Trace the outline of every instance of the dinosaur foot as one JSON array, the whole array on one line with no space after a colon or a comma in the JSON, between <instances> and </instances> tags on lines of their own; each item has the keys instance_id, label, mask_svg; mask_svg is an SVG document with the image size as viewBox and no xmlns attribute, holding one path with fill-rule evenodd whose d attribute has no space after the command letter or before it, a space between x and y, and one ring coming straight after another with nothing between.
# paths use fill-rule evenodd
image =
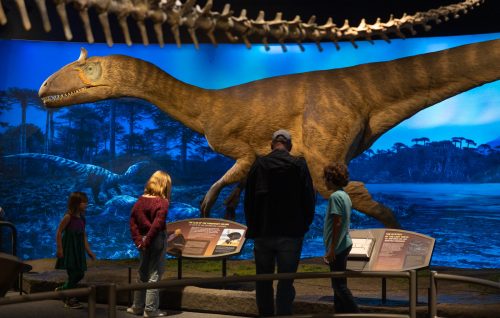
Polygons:
<instances>
[{"instance_id":1,"label":"dinosaur foot","mask_svg":"<svg viewBox=\"0 0 500 318\"><path fill-rule=\"evenodd\" d=\"M213 184L205 196L200 205L200 217L205 218L211 217L210 216L210 211L217 199L220 191L220 189L217 185L217 183Z\"/></svg>"}]
</instances>

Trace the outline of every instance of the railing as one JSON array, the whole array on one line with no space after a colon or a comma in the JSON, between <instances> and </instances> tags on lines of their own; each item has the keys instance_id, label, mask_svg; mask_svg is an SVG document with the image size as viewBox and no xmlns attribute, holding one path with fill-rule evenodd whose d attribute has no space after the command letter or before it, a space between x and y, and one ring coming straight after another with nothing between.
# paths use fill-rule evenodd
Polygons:
<instances>
[{"instance_id":1,"label":"railing","mask_svg":"<svg viewBox=\"0 0 500 318\"><path fill-rule=\"evenodd\" d=\"M12 296L0 298L0 305L16 304L21 303L53 299L62 297L75 297L88 296L88 318L96 318L96 290L95 286L89 286L91 287L64 290L60 291L44 292L16 296Z\"/></svg>"},{"instance_id":2,"label":"railing","mask_svg":"<svg viewBox=\"0 0 500 318\"><path fill-rule=\"evenodd\" d=\"M4 305L21 303L53 299L62 297L73 297L88 296L88 318L96 318L96 290L94 285L87 288L72 289L54 292L45 292L22 295L22 288L23 274L22 270L19 274L18 285L20 296L12 296L0 298L0 305ZM5 221L0 221L0 227L5 226L11 228L11 245L12 255L17 256L17 229L13 223Z\"/></svg>"},{"instance_id":3,"label":"railing","mask_svg":"<svg viewBox=\"0 0 500 318\"><path fill-rule=\"evenodd\" d=\"M14 224L10 222L4 221L0 221L0 227L1 227L5 226L10 228L11 230L11 245L12 255L17 256L17 230Z\"/></svg>"},{"instance_id":4,"label":"railing","mask_svg":"<svg viewBox=\"0 0 500 318\"><path fill-rule=\"evenodd\" d=\"M333 278L346 277L381 277L388 278L392 277L409 279L409 311L408 315L400 314L362 313L342 314L322 314L321 317L358 318L416 318L417 292L417 275L415 270L404 272L331 272L264 274L259 275L216 278L186 279L163 281L157 283L113 284L108 285L108 318L116 318L117 292L150 289L165 289L173 287L227 283L250 282L267 280ZM88 296L88 318L96 317L96 289L94 285L87 288L72 289L54 292L44 292L25 295L0 298L0 305L12 304L53 299L62 297L73 297ZM429 318L437 318L437 280L445 280L476 284L500 290L500 283L471 277L445 274L440 274L435 271L431 271L430 281ZM295 317L315 317L318 315L296 315Z\"/></svg>"},{"instance_id":5,"label":"railing","mask_svg":"<svg viewBox=\"0 0 500 318\"><path fill-rule=\"evenodd\" d=\"M246 282L270 280L293 279L339 278L340 277L386 277L409 278L409 315L361 313L353 314L341 314L331 315L331 317L356 318L360 318L364 317L369 318L385 317L390 318L416 318L416 310L417 298L416 281L417 277L415 269L405 272L329 272L307 273L291 273L269 274L264 274L248 276L195 279L185 279L166 281L162 281L155 283L140 283L119 285L113 284L109 285L108 298L108 318L116 318L116 312L117 294L118 292L149 289L164 289L174 287L197 285L205 285L209 284Z\"/></svg>"},{"instance_id":6,"label":"railing","mask_svg":"<svg viewBox=\"0 0 500 318\"><path fill-rule=\"evenodd\" d=\"M457 282L470 283L490 287L495 288L500 290L500 283L495 282L487 280L470 277L464 276L444 274L440 274L435 271L431 271L430 281L429 310L429 314L430 318L438 318L437 313L437 284L438 280L459 281Z\"/></svg>"},{"instance_id":7,"label":"railing","mask_svg":"<svg viewBox=\"0 0 500 318\"><path fill-rule=\"evenodd\" d=\"M407 315L393 314L386 314L364 313L357 313L355 314L328 314L314 315L316 314L308 315L297 315L291 316L289 317L300 318L315 318L320 316L321 317L348 318L397 318L408 317Z\"/></svg>"},{"instance_id":8,"label":"railing","mask_svg":"<svg viewBox=\"0 0 500 318\"><path fill-rule=\"evenodd\" d=\"M14 224L10 222L6 221L0 221L0 236L1 234L1 227L9 227L11 230L11 254L17 257L17 230ZM23 275L23 271L20 271L16 284L20 295L22 295L23 291L22 287ZM4 237L0 237L0 239L2 238Z\"/></svg>"}]
</instances>

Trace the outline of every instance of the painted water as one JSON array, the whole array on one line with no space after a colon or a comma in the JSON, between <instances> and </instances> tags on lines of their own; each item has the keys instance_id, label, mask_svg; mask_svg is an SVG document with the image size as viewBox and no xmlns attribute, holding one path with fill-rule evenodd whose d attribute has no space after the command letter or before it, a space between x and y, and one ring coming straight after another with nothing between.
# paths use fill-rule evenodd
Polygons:
<instances>
[{"instance_id":1,"label":"painted water","mask_svg":"<svg viewBox=\"0 0 500 318\"><path fill-rule=\"evenodd\" d=\"M431 262L431 266L445 266L463 268L499 268L500 254L500 184L366 184L375 200L383 203L393 209L403 229L420 233L436 238L435 248ZM314 224L310 237L306 242L303 252L304 257L321 255L323 245L318 228L322 224ZM352 229L379 228L383 226L374 219L355 211L352 218ZM318 204L317 213L323 217L326 207L326 202Z\"/></svg>"},{"instance_id":2,"label":"painted water","mask_svg":"<svg viewBox=\"0 0 500 318\"><path fill-rule=\"evenodd\" d=\"M447 266L463 268L497 268L500 255L500 184L370 184L366 185L375 199L382 202L393 209L404 229L428 235L437 239L431 265L436 266ZM90 203L87 212L87 227L90 244L97 256L102 259L119 259L137 257L137 252L131 241L128 226L128 217L136 196L120 195L114 197L103 206L98 206ZM54 237L58 223L64 212L65 198L56 203L52 202L52 207L43 206L43 202L52 201L47 197L40 197L37 205L27 210L17 212L7 209L7 217L16 224L19 233L18 254L23 260L54 257L55 249ZM172 204L169 212L168 221L199 217L199 211L195 202L199 202L209 185L183 186L174 187ZM302 257L315 257L323 255L324 251L322 240L322 223L326 204L326 200L320 199L317 206L314 222L306 236ZM383 225L373 219L355 211L352 220L352 229L379 228ZM252 258L252 242L248 240L241 254L235 257L247 259ZM219 201L214 208L212 217L222 217L223 207ZM244 223L241 203L237 210L237 222ZM130 192L140 194L142 185L130 185ZM225 197L229 190L221 192L221 197ZM53 207L60 204L59 208Z\"/></svg>"},{"instance_id":3,"label":"painted water","mask_svg":"<svg viewBox=\"0 0 500 318\"><path fill-rule=\"evenodd\" d=\"M431 264L437 266L449 266L467 268L498 268L500 259L500 184L378 184L366 186L372 193L382 201L393 202L401 201L394 207L398 212L398 217L403 228L428 235L436 239L435 249Z\"/></svg>"}]
</instances>

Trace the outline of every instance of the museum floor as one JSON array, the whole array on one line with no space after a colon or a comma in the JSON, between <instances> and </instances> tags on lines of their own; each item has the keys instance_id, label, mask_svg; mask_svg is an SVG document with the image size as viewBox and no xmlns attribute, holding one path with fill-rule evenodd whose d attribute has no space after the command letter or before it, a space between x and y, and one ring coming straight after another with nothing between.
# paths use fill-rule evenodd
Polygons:
<instances>
[{"instance_id":1,"label":"museum floor","mask_svg":"<svg viewBox=\"0 0 500 318\"><path fill-rule=\"evenodd\" d=\"M172 316L187 317L209 317L225 315L240 316L256 316L256 310L254 301L255 297L252 282L231 285L202 288L193 286L162 292L161 300L162 308L167 309ZM497 290L463 283L443 281L438 284L438 315L442 317L489 318L497 317L500 310L500 295ZM392 278L387 280L387 302L381 303L381 278L349 278L349 285L363 312L402 314L408 313L408 280ZM98 299L97 317L107 317L105 302L106 294L104 288L99 292L99 287L111 282L120 284L127 283L130 267L134 276L137 263L135 260L99 261L89 264L89 270L83 283L98 285L97 301ZM297 293L294 310L295 314L321 314L332 313L332 294L329 279L295 280ZM65 272L53 270L54 259L28 261L33 267L32 273L24 275L24 290L29 293L53 290L61 282L65 279ZM63 317L86 317L86 311L75 312L64 308L58 300L41 302L40 308L47 308L47 316L42 309L33 311L33 316L28 309L36 303L0 306L0 317L11 317L11 313L22 311L24 317L58 317L56 312L61 312ZM221 261L195 261L183 260L183 277L188 278L221 277ZM432 268L440 273L470 276L499 282L500 269L482 270ZM419 275L417 317L427 317L427 293L429 285L428 272L422 271ZM236 260L228 260L227 265L227 275L250 275L254 274L252 261ZM316 258L302 260L299 271L326 271L326 267ZM177 279L177 261L168 259L164 279ZM118 294L118 317L131 317L123 311L128 302L128 294ZM204 315L199 315L195 313L203 311Z\"/></svg>"}]
</instances>

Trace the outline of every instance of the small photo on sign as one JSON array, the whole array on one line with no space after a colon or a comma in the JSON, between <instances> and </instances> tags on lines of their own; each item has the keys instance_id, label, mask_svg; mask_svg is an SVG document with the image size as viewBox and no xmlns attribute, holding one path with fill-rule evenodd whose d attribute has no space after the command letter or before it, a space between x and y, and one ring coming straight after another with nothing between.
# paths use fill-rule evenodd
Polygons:
<instances>
[{"instance_id":1,"label":"small photo on sign","mask_svg":"<svg viewBox=\"0 0 500 318\"><path fill-rule=\"evenodd\" d=\"M240 229L233 229L227 228L229 229L224 229L217 243L217 246L238 246L244 234L244 230Z\"/></svg>"}]
</instances>

